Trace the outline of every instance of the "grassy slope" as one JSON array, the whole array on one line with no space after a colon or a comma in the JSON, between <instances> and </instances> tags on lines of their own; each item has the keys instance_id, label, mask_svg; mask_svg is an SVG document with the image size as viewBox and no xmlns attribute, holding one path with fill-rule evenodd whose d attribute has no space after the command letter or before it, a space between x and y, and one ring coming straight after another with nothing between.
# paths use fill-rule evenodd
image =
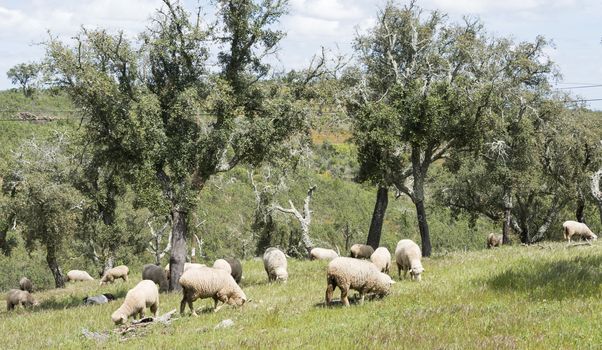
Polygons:
<instances>
[{"instance_id":1,"label":"grassy slope","mask_svg":"<svg viewBox=\"0 0 602 350\"><path fill-rule=\"evenodd\" d=\"M76 306L86 293L114 292L121 296L138 281L138 272L134 273L129 283L98 288L95 283L72 285L63 291L51 290L36 295L43 302L39 310L21 310L9 315L3 309L0 313L0 333L13 335L4 339L2 348L97 348L190 348L430 348L462 349L469 348L509 349L514 348L590 348L602 343L602 334L597 330L602 321L602 303L599 299L600 292L602 253L599 246L583 246L566 249L564 244L556 243L538 247L507 247L492 251L459 252L424 261L426 271L421 284L405 280L395 284L391 295L382 300L371 301L345 309L340 307L322 308L325 286L325 262L290 261L290 281L286 284L268 284L260 261L245 261L243 288L252 301L240 309L224 308L217 313L206 312L195 318L186 316L167 326L153 325L127 340L113 333L109 314L122 302L93 307ZM81 328L112 334L107 342L100 343L82 338ZM166 312L179 306L180 295L162 295L160 312ZM229 318L235 321L234 327L214 330L218 322ZM204 300L194 304L206 310L212 302Z\"/></svg>"}]
</instances>

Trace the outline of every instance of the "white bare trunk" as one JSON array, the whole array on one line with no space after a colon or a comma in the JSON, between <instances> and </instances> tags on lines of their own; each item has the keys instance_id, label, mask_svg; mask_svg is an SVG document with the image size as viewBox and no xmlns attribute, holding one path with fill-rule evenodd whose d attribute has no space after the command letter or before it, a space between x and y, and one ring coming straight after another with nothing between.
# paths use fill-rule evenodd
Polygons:
<instances>
[{"instance_id":1,"label":"white bare trunk","mask_svg":"<svg viewBox=\"0 0 602 350\"><path fill-rule=\"evenodd\" d=\"M272 208L281 212L289 214L294 215L299 222L301 226L302 234L302 241L305 248L309 251L313 246L313 242L310 236L309 232L311 221L311 211L309 207L312 196L316 186L314 185L308 189L307 195L304 201L303 213L299 212L296 208L291 200L289 200L290 208L284 208L275 204Z\"/></svg>"}]
</instances>

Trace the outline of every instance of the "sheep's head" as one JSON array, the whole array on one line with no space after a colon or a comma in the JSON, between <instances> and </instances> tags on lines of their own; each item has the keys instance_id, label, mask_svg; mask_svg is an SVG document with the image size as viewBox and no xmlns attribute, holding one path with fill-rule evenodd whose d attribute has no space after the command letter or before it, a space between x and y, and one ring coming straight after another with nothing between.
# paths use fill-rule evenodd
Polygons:
<instances>
[{"instance_id":1,"label":"sheep's head","mask_svg":"<svg viewBox=\"0 0 602 350\"><path fill-rule=\"evenodd\" d=\"M286 282L288 278L288 273L286 269L282 267L280 267L275 270L276 277L276 281L279 281Z\"/></svg>"},{"instance_id":2,"label":"sheep's head","mask_svg":"<svg viewBox=\"0 0 602 350\"><path fill-rule=\"evenodd\" d=\"M592 233L591 235L591 239L594 241L596 241L598 237L597 236L596 234Z\"/></svg>"},{"instance_id":3,"label":"sheep's head","mask_svg":"<svg viewBox=\"0 0 602 350\"><path fill-rule=\"evenodd\" d=\"M119 311L114 312L111 317L114 324L119 325L126 323L127 319L127 316L126 316L118 310Z\"/></svg>"},{"instance_id":4,"label":"sheep's head","mask_svg":"<svg viewBox=\"0 0 602 350\"><path fill-rule=\"evenodd\" d=\"M410 269L410 274L412 278L418 280L416 281L421 281L421 273L425 272L424 271L424 268L421 266L415 266Z\"/></svg>"}]
</instances>

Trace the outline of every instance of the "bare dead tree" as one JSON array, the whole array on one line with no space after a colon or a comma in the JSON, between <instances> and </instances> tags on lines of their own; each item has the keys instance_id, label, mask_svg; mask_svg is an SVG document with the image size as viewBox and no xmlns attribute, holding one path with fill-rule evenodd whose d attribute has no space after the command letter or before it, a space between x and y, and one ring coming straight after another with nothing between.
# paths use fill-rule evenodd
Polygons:
<instances>
[{"instance_id":1,"label":"bare dead tree","mask_svg":"<svg viewBox=\"0 0 602 350\"><path fill-rule=\"evenodd\" d=\"M171 244L172 232L173 231L169 230L169 234L167 238L167 243L164 248L160 248L162 247L163 237L164 239L166 231L170 226L170 221L168 220L158 229L153 225L154 217L151 217L146 220L146 223L150 229L151 233L151 238L148 244L147 250L152 253L155 257L155 262L158 266L160 264L161 260L171 249Z\"/></svg>"},{"instance_id":2,"label":"bare dead tree","mask_svg":"<svg viewBox=\"0 0 602 350\"><path fill-rule=\"evenodd\" d=\"M600 184L602 180L602 169L600 169L592 175L591 180L591 193L595 200L597 204L599 211L601 221L602 223L602 191L600 187Z\"/></svg>"},{"instance_id":3,"label":"bare dead tree","mask_svg":"<svg viewBox=\"0 0 602 350\"><path fill-rule=\"evenodd\" d=\"M309 207L311 199L316 188L315 184L308 189L306 199L305 197L303 208L303 212L301 212L296 208L291 200L289 200L290 208L284 208L278 205L273 205L272 208L279 211L283 213L294 215L299 222L301 226L302 234L302 241L306 250L309 252L313 246L313 243L311 239L309 234L309 230L311 222L311 211Z\"/></svg>"}]
</instances>

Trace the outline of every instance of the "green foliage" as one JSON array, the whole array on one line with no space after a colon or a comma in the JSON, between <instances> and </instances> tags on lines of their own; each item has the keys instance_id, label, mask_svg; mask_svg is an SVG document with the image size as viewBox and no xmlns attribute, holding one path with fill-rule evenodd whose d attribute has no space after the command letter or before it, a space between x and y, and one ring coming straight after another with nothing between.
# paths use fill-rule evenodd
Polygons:
<instances>
[{"instance_id":1,"label":"green foliage","mask_svg":"<svg viewBox=\"0 0 602 350\"><path fill-rule=\"evenodd\" d=\"M31 97L34 91L33 86L35 83L41 68L40 68L39 64L33 63L22 63L14 66L10 68L7 72L7 77L11 80L12 84L16 85L20 85L22 92L25 97Z\"/></svg>"}]
</instances>

